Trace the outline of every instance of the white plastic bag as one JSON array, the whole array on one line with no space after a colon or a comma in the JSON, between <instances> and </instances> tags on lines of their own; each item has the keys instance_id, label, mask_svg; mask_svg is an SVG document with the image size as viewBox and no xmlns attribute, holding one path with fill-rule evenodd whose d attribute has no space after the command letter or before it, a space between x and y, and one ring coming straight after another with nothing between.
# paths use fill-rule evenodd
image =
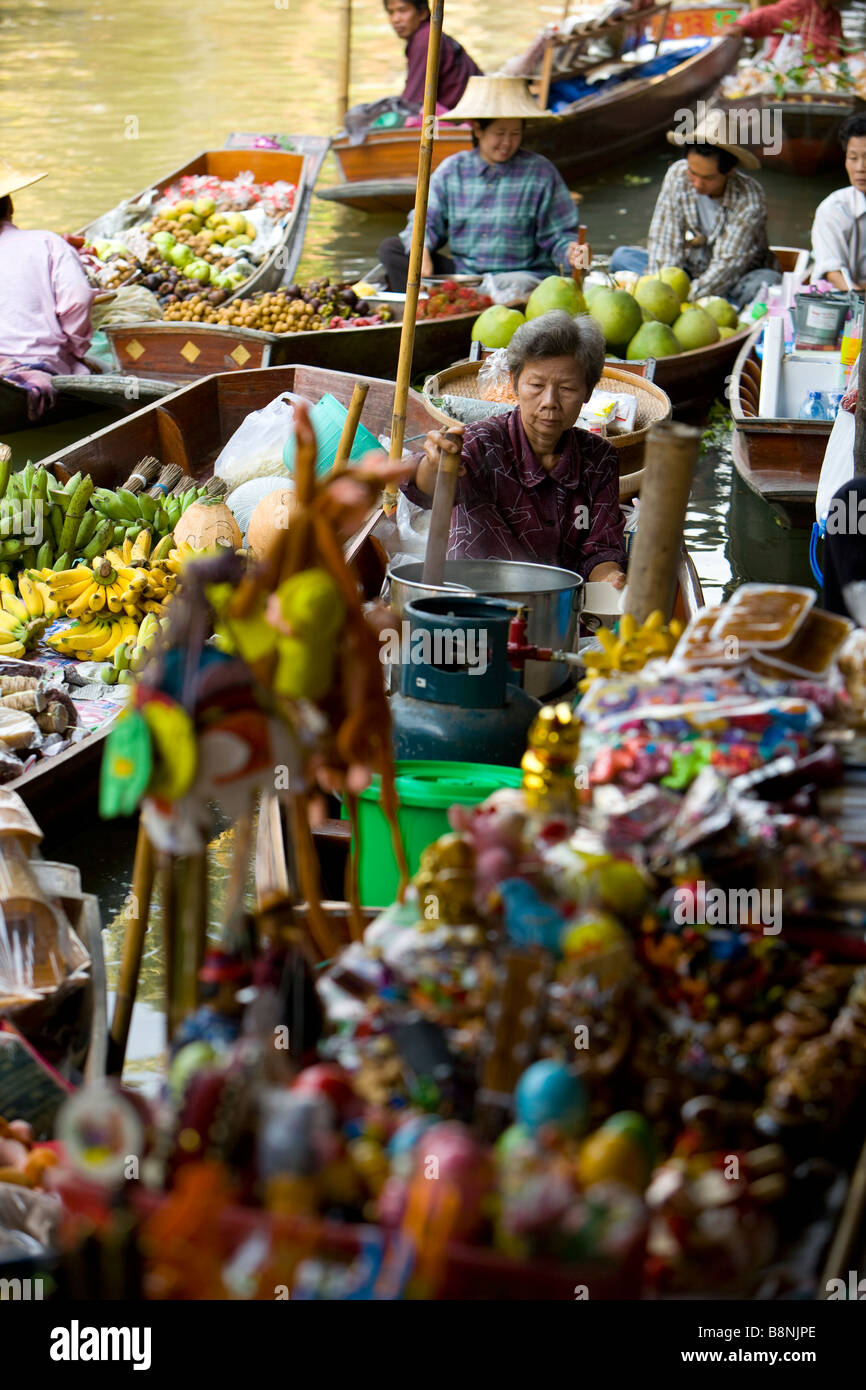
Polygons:
<instances>
[{"instance_id":1,"label":"white plastic bag","mask_svg":"<svg viewBox=\"0 0 866 1390\"><path fill-rule=\"evenodd\" d=\"M425 558L431 511L420 507L407 499L403 492L398 492L396 512L383 518L376 527L376 537L384 547L392 565Z\"/></svg>"},{"instance_id":2,"label":"white plastic bag","mask_svg":"<svg viewBox=\"0 0 866 1390\"><path fill-rule=\"evenodd\" d=\"M854 477L854 455L855 417L849 411L839 408L826 448L819 479L816 497L816 515L819 525L823 528L826 523L832 498L837 490Z\"/></svg>"},{"instance_id":3,"label":"white plastic bag","mask_svg":"<svg viewBox=\"0 0 866 1390\"><path fill-rule=\"evenodd\" d=\"M283 459L286 443L294 433L294 404L305 399L290 392L284 392L261 409L250 413L227 442L216 461L213 473L227 482L230 492L243 483L255 478L288 474Z\"/></svg>"}]
</instances>

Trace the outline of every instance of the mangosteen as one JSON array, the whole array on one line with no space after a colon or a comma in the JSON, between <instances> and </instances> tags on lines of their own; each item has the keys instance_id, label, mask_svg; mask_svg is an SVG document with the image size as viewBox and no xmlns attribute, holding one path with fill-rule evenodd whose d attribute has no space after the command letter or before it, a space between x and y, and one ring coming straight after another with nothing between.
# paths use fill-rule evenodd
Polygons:
<instances>
[{"instance_id":1,"label":"mangosteen","mask_svg":"<svg viewBox=\"0 0 866 1390\"><path fill-rule=\"evenodd\" d=\"M169 281L164 281L159 284L157 293L160 295L168 295L172 293L173 283Z\"/></svg>"},{"instance_id":2,"label":"mangosteen","mask_svg":"<svg viewBox=\"0 0 866 1390\"><path fill-rule=\"evenodd\" d=\"M285 288L285 294L288 299L295 299L301 297L301 289L297 284L293 284ZM281 293L283 292L281 287Z\"/></svg>"},{"instance_id":3,"label":"mangosteen","mask_svg":"<svg viewBox=\"0 0 866 1390\"><path fill-rule=\"evenodd\" d=\"M350 288L343 290L341 296L344 302L351 308L357 305L358 301L358 297L354 291Z\"/></svg>"},{"instance_id":4,"label":"mangosteen","mask_svg":"<svg viewBox=\"0 0 866 1390\"><path fill-rule=\"evenodd\" d=\"M210 303L217 306L223 303L226 298L226 292L223 290L218 288L208 292L207 298Z\"/></svg>"},{"instance_id":5,"label":"mangosteen","mask_svg":"<svg viewBox=\"0 0 866 1390\"><path fill-rule=\"evenodd\" d=\"M317 298L310 301L310 308L314 314L319 311L321 301Z\"/></svg>"},{"instance_id":6,"label":"mangosteen","mask_svg":"<svg viewBox=\"0 0 866 1390\"><path fill-rule=\"evenodd\" d=\"M372 312L370 304L365 300L361 300L354 306L355 310L356 316L361 317L369 315Z\"/></svg>"},{"instance_id":7,"label":"mangosteen","mask_svg":"<svg viewBox=\"0 0 866 1390\"><path fill-rule=\"evenodd\" d=\"M180 302L178 296L174 294L170 294L165 300L164 303L166 306L176 304Z\"/></svg>"}]
</instances>

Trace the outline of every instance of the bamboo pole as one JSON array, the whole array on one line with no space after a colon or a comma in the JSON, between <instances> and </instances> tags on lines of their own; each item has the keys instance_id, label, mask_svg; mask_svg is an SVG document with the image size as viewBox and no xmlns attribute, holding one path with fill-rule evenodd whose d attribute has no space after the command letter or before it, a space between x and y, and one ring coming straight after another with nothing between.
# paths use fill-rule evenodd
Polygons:
<instances>
[{"instance_id":1,"label":"bamboo pole","mask_svg":"<svg viewBox=\"0 0 866 1390\"><path fill-rule=\"evenodd\" d=\"M398 461L402 458L408 396L410 385L423 252L435 130L435 117L444 8L444 0L433 0L427 61L422 132L420 145L413 229L391 431L390 459ZM391 511L396 506L397 488L393 484L386 489L384 503L386 510Z\"/></svg>"},{"instance_id":2,"label":"bamboo pole","mask_svg":"<svg viewBox=\"0 0 866 1390\"><path fill-rule=\"evenodd\" d=\"M647 437L638 527L630 557L625 610L640 624L655 610L660 609L668 621L673 610L684 523L693 475L699 452L701 433L699 429L670 421L664 421L651 426Z\"/></svg>"},{"instance_id":3,"label":"bamboo pole","mask_svg":"<svg viewBox=\"0 0 866 1390\"><path fill-rule=\"evenodd\" d=\"M122 957L111 1027L108 1072L113 1075L122 1075L133 1009L138 986L144 939L147 929L154 878L154 856L151 844L143 826L139 825L132 879L130 904L125 926Z\"/></svg>"},{"instance_id":4,"label":"bamboo pole","mask_svg":"<svg viewBox=\"0 0 866 1390\"><path fill-rule=\"evenodd\" d=\"M861 344L858 379L858 393L855 417L854 476L866 476L866 364L866 354Z\"/></svg>"},{"instance_id":5,"label":"bamboo pole","mask_svg":"<svg viewBox=\"0 0 866 1390\"><path fill-rule=\"evenodd\" d=\"M347 413L330 476L338 475L347 469L358 427L369 390L369 382L356 382Z\"/></svg>"},{"instance_id":6,"label":"bamboo pole","mask_svg":"<svg viewBox=\"0 0 866 1390\"><path fill-rule=\"evenodd\" d=\"M343 127L349 106L349 97L351 62L352 0L339 0L339 27L337 85L338 89L337 106L337 117L338 129Z\"/></svg>"}]
</instances>

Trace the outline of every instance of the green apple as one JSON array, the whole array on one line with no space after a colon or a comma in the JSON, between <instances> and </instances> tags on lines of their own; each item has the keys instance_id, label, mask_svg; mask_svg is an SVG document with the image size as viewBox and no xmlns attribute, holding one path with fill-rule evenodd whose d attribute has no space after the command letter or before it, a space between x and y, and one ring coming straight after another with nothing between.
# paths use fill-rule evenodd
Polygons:
<instances>
[{"instance_id":1,"label":"green apple","mask_svg":"<svg viewBox=\"0 0 866 1390\"><path fill-rule=\"evenodd\" d=\"M229 213L226 219L227 223L231 228L234 235L245 234L246 226L246 219L244 215L240 213Z\"/></svg>"},{"instance_id":2,"label":"green apple","mask_svg":"<svg viewBox=\"0 0 866 1390\"><path fill-rule=\"evenodd\" d=\"M189 278L197 280L204 284L210 280L211 270L209 263L201 258L189 261L185 267L185 273Z\"/></svg>"},{"instance_id":3,"label":"green apple","mask_svg":"<svg viewBox=\"0 0 866 1390\"><path fill-rule=\"evenodd\" d=\"M212 199L205 197L200 197L195 200L193 210L196 215L202 219L206 219L214 214L216 210L216 204Z\"/></svg>"},{"instance_id":4,"label":"green apple","mask_svg":"<svg viewBox=\"0 0 866 1390\"><path fill-rule=\"evenodd\" d=\"M170 249L169 258L175 266L182 268L195 259L195 255L192 249L184 243L178 243Z\"/></svg>"}]
</instances>

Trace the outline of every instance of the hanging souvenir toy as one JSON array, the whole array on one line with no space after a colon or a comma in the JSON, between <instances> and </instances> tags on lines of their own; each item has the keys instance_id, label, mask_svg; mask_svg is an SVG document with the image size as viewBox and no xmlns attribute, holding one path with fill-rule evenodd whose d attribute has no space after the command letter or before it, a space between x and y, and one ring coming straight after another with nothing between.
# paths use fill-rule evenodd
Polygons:
<instances>
[{"instance_id":1,"label":"hanging souvenir toy","mask_svg":"<svg viewBox=\"0 0 866 1390\"><path fill-rule=\"evenodd\" d=\"M296 503L289 528L276 529L256 568L231 552L202 556L186 564L183 590L172 607L164 634L132 687L130 706L109 737L103 771L102 804L106 814L129 813L144 788L143 822L154 845L175 855L198 853L206 842L212 802L234 818L248 811L251 798L267 783L288 799L301 893L310 905L310 927L329 955L335 945L321 910L317 861L308 819L316 785L342 794L350 821L356 823L357 798L374 773L380 775L382 804L392 828L395 855L405 883L408 876L397 824L389 716L376 635L364 618L357 583L344 558L341 542L361 524L383 483L403 466L375 462L320 484L315 477L316 436L302 407L297 418ZM348 895L357 904L357 872L354 864ZM363 923L356 907L352 928L360 935Z\"/></svg>"}]
</instances>

